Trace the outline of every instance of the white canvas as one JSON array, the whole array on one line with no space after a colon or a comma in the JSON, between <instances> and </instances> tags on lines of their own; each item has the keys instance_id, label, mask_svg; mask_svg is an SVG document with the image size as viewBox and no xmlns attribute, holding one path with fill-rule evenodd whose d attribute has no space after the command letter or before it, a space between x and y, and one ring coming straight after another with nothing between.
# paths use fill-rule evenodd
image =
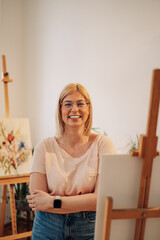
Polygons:
<instances>
[{"instance_id":1,"label":"white canvas","mask_svg":"<svg viewBox=\"0 0 160 240\"><path fill-rule=\"evenodd\" d=\"M141 172L142 164L142 159L128 155L103 155L100 170L100 174L98 194L97 213L95 235L95 240L101 240L102 238L103 225L104 213L104 204L106 196L111 196L113 199L113 208L137 208ZM111 231L110 240L134 240L135 220L112 220L111 225ZM153 164L152 178L151 183L149 203L149 207L160 207L160 192L159 188L160 184L160 157L155 157ZM147 221L144 240L160 240L160 218L155 219L147 219Z\"/></svg>"},{"instance_id":2,"label":"white canvas","mask_svg":"<svg viewBox=\"0 0 160 240\"><path fill-rule=\"evenodd\" d=\"M21 175L29 173L32 155L31 140L30 134L29 119L10 119L5 118L7 119L0 119L0 177L17 175Z\"/></svg>"}]
</instances>

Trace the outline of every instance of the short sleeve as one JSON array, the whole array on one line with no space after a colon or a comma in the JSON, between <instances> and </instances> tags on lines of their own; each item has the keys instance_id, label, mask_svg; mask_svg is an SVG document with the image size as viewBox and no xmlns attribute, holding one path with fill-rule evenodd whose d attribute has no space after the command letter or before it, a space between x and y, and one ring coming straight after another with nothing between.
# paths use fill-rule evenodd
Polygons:
<instances>
[{"instance_id":1,"label":"short sleeve","mask_svg":"<svg viewBox=\"0 0 160 240\"><path fill-rule=\"evenodd\" d=\"M33 156L32 161L30 173L37 172L44 174L46 174L45 165L45 146L43 142L41 143L35 147Z\"/></svg>"},{"instance_id":2,"label":"short sleeve","mask_svg":"<svg viewBox=\"0 0 160 240\"><path fill-rule=\"evenodd\" d=\"M106 154L116 154L116 151L112 140L107 136L101 136L100 140L99 141L99 162L100 160L99 165L99 169L98 174L100 170L101 160L103 155Z\"/></svg>"},{"instance_id":3,"label":"short sleeve","mask_svg":"<svg viewBox=\"0 0 160 240\"><path fill-rule=\"evenodd\" d=\"M112 139L107 136L101 136L100 140L99 141L99 153L100 155L105 154L114 154L116 153L114 145Z\"/></svg>"}]
</instances>

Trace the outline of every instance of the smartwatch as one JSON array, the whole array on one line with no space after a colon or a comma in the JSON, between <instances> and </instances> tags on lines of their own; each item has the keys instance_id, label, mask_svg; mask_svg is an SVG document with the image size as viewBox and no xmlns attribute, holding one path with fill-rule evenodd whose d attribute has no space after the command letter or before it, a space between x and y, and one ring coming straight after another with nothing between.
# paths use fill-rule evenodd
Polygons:
<instances>
[{"instance_id":1,"label":"smartwatch","mask_svg":"<svg viewBox=\"0 0 160 240\"><path fill-rule=\"evenodd\" d=\"M58 209L60 209L62 204L62 202L60 198L60 196L55 196L53 203L53 208Z\"/></svg>"}]
</instances>

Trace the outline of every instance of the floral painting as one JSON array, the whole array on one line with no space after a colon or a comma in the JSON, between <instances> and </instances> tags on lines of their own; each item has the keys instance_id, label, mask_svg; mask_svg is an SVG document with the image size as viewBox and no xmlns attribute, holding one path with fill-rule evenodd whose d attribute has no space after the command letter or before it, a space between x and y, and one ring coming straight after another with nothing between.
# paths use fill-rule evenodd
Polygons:
<instances>
[{"instance_id":1,"label":"floral painting","mask_svg":"<svg viewBox=\"0 0 160 240\"><path fill-rule=\"evenodd\" d=\"M30 133L29 120L27 119L9 119L5 118L7 119L0 119L0 177L3 176L19 175L29 173L30 166L31 162L32 153L31 142Z\"/></svg>"}]
</instances>

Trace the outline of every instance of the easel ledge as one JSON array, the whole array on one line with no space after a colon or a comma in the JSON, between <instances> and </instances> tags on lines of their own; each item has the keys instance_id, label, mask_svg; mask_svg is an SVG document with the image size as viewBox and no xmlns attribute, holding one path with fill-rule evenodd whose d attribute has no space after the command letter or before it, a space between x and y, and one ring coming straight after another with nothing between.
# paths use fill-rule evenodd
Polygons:
<instances>
[{"instance_id":1,"label":"easel ledge","mask_svg":"<svg viewBox=\"0 0 160 240\"><path fill-rule=\"evenodd\" d=\"M28 232L22 233L10 235L5 237L1 237L0 239L3 240L9 240L18 239L22 239L27 237L31 237L32 233L32 231Z\"/></svg>"},{"instance_id":2,"label":"easel ledge","mask_svg":"<svg viewBox=\"0 0 160 240\"><path fill-rule=\"evenodd\" d=\"M12 176L8 176L0 177L0 185L4 185L13 184L20 183L29 182L29 179L30 175L28 174L23 174L25 175Z\"/></svg>"}]
</instances>

